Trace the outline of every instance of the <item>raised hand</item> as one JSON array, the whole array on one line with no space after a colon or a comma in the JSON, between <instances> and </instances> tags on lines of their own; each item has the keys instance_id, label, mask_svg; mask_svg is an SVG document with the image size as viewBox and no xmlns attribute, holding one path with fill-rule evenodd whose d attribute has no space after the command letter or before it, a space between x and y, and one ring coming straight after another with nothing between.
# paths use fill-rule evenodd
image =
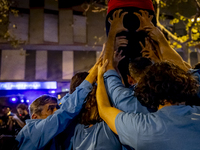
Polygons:
<instances>
[{"instance_id":1,"label":"raised hand","mask_svg":"<svg viewBox=\"0 0 200 150\"><path fill-rule=\"evenodd\" d=\"M136 12L133 13L139 18L140 22L140 27L136 30L137 32L140 31L144 31L145 30L144 27L147 26L154 26L152 22L151 22L153 18L153 15L149 15L149 13L148 12L143 10L138 10L142 13L140 14Z\"/></svg>"},{"instance_id":2,"label":"raised hand","mask_svg":"<svg viewBox=\"0 0 200 150\"><path fill-rule=\"evenodd\" d=\"M156 42L158 42L159 43L161 39L162 41L165 37L163 33L159 30L160 29L154 26L145 26L144 29L148 34L149 37Z\"/></svg>"},{"instance_id":3,"label":"raised hand","mask_svg":"<svg viewBox=\"0 0 200 150\"><path fill-rule=\"evenodd\" d=\"M113 64L114 68L117 68L120 61L126 57L121 55L123 51L121 50L120 52L116 51L114 52L114 56L113 60L114 58Z\"/></svg>"},{"instance_id":4,"label":"raised hand","mask_svg":"<svg viewBox=\"0 0 200 150\"><path fill-rule=\"evenodd\" d=\"M146 38L145 39L145 48L141 42L140 41L141 48L142 46L142 52L141 50L142 56L143 57L148 58L155 63L156 62L160 62L162 58L160 58L157 52L158 50L159 52L159 48L158 45L155 51L155 45L153 45L153 44L148 37Z\"/></svg>"},{"instance_id":5,"label":"raised hand","mask_svg":"<svg viewBox=\"0 0 200 150\"><path fill-rule=\"evenodd\" d=\"M119 48L120 47L126 47L128 44L128 39L127 41L126 36L117 36L115 42L115 50L116 52Z\"/></svg>"},{"instance_id":6,"label":"raised hand","mask_svg":"<svg viewBox=\"0 0 200 150\"><path fill-rule=\"evenodd\" d=\"M113 19L112 21L110 17L108 20L109 21L111 25L110 30L110 32L115 31L117 33L119 33L123 31L129 31L124 27L123 23L123 19L126 14L128 14L128 12L125 12L120 15L120 14L122 11L122 9L118 9L120 10L116 10L113 14Z\"/></svg>"},{"instance_id":7,"label":"raised hand","mask_svg":"<svg viewBox=\"0 0 200 150\"><path fill-rule=\"evenodd\" d=\"M98 77L103 77L103 75L106 71L106 68L108 64L108 60L107 58L105 62L101 61L103 62L99 63L98 68Z\"/></svg>"}]
</instances>

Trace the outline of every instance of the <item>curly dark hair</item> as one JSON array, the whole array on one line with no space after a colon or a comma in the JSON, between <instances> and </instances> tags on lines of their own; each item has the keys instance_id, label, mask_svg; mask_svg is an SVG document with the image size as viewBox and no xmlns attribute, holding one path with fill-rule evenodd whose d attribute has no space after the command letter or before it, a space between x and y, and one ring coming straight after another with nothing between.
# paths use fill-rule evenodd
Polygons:
<instances>
[{"instance_id":1,"label":"curly dark hair","mask_svg":"<svg viewBox=\"0 0 200 150\"><path fill-rule=\"evenodd\" d=\"M94 85L92 90L88 96L87 95L86 101L87 101L85 105L81 111L79 115L79 119L81 124L88 125L94 124L99 122L103 121L100 117L99 115L97 103L96 98L96 93L97 87L98 86Z\"/></svg>"},{"instance_id":2,"label":"curly dark hair","mask_svg":"<svg viewBox=\"0 0 200 150\"><path fill-rule=\"evenodd\" d=\"M149 71L147 72L145 76L143 76L136 87L135 91L135 95L142 104L148 107L153 108L158 108L159 105L164 105L164 101L166 100L172 104L184 102L186 102L192 99L196 96L198 88L198 82L188 73L183 70L177 66L169 62L159 62L161 63L156 63L150 67Z\"/></svg>"},{"instance_id":3,"label":"curly dark hair","mask_svg":"<svg viewBox=\"0 0 200 150\"><path fill-rule=\"evenodd\" d=\"M129 72L131 76L131 77L136 78L140 77L145 74L146 70L147 72L149 68L152 64L151 60L147 58L143 57L138 57L132 60L130 60L129 65Z\"/></svg>"}]
</instances>

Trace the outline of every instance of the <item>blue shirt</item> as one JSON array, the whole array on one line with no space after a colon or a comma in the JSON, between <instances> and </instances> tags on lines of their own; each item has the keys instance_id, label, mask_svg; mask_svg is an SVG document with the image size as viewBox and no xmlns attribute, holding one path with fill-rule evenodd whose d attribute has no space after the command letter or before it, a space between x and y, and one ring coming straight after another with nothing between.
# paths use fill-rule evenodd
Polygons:
<instances>
[{"instance_id":1,"label":"blue shirt","mask_svg":"<svg viewBox=\"0 0 200 150\"><path fill-rule=\"evenodd\" d=\"M119 75L115 70L109 70L105 73L104 74L104 79L106 90L111 102L115 108L119 109L125 112L132 112L136 113L138 112L149 113L148 109L144 106L142 106L140 102L138 100L134 95L134 93L133 88L126 88L123 84ZM122 146L124 150L128 149L132 149L129 147Z\"/></svg>"},{"instance_id":2,"label":"blue shirt","mask_svg":"<svg viewBox=\"0 0 200 150\"><path fill-rule=\"evenodd\" d=\"M141 104L134 95L134 91L132 89L124 87L124 85L123 85L120 77L116 71L114 70L109 70L105 73L104 74L104 80L106 89L109 97L114 107L119 109L125 112L134 112L134 113L138 112L149 113L149 112L146 107L141 105Z\"/></svg>"},{"instance_id":3,"label":"blue shirt","mask_svg":"<svg viewBox=\"0 0 200 150\"><path fill-rule=\"evenodd\" d=\"M80 124L78 124L75 129L74 135L73 146L73 150L122 150L122 146L118 138L110 129L104 121L102 121L102 122L94 124L94 125L89 128L90 127Z\"/></svg>"},{"instance_id":4,"label":"blue shirt","mask_svg":"<svg viewBox=\"0 0 200 150\"><path fill-rule=\"evenodd\" d=\"M144 113L127 113L123 112L118 114L115 120L115 124L119 138L122 144L128 145L138 150L200 150L200 107L196 106L190 107L192 106L179 105L181 106L166 106L154 113L142 114Z\"/></svg>"},{"instance_id":5,"label":"blue shirt","mask_svg":"<svg viewBox=\"0 0 200 150\"><path fill-rule=\"evenodd\" d=\"M88 94L92 89L92 85L87 81L85 80L79 85L73 93L63 98L64 99L61 108L57 110L54 114L49 116L45 119L35 119L27 120L26 124L19 133L16 138L16 139L19 143L19 149L22 150L35 150L37 149L42 150L46 148L47 149L52 150L59 149L58 141L57 143L56 140L56 136L64 130L70 123L75 116L79 113L81 109L85 99Z\"/></svg>"}]
</instances>

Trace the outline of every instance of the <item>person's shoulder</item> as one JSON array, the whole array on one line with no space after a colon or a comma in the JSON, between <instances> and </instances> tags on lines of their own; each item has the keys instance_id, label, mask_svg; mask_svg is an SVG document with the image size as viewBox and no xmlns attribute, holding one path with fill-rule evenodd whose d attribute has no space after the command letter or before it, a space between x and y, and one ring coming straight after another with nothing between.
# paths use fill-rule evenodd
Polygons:
<instances>
[{"instance_id":1,"label":"person's shoulder","mask_svg":"<svg viewBox=\"0 0 200 150\"><path fill-rule=\"evenodd\" d=\"M26 125L22 128L27 127L28 127L28 128L34 125L36 125L43 120L46 120L44 119L27 119L26 121L25 119Z\"/></svg>"}]
</instances>

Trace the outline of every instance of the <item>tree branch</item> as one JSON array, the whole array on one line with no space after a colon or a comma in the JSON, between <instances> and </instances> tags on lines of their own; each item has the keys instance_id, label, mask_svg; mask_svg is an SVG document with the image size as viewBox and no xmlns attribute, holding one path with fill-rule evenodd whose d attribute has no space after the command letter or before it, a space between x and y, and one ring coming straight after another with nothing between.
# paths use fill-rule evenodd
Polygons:
<instances>
[{"instance_id":1,"label":"tree branch","mask_svg":"<svg viewBox=\"0 0 200 150\"><path fill-rule=\"evenodd\" d=\"M192 41L192 29L197 21L198 16L199 18L200 12L196 13L196 14L194 18L194 21L189 28L188 33L189 37L190 38L183 43L183 44L187 43L191 41Z\"/></svg>"},{"instance_id":2,"label":"tree branch","mask_svg":"<svg viewBox=\"0 0 200 150\"><path fill-rule=\"evenodd\" d=\"M184 44L185 44L191 41L192 41L192 29L195 25L195 24L197 21L197 19L200 15L200 5L198 1L197 0L193 0L196 2L197 9L197 13L195 14L194 21L189 28L188 33L189 37L190 38L183 43Z\"/></svg>"},{"instance_id":3,"label":"tree branch","mask_svg":"<svg viewBox=\"0 0 200 150\"><path fill-rule=\"evenodd\" d=\"M197 0L193 0L196 2L197 8L198 13L200 10L200 5L198 1Z\"/></svg>"},{"instance_id":4,"label":"tree branch","mask_svg":"<svg viewBox=\"0 0 200 150\"><path fill-rule=\"evenodd\" d=\"M157 19L157 25L160 29L164 31L168 34L170 38L179 44L182 45L183 41L173 34L162 25L159 20L160 12L160 5L159 7L160 3L160 0L156 0L157 8L156 21Z\"/></svg>"}]
</instances>

